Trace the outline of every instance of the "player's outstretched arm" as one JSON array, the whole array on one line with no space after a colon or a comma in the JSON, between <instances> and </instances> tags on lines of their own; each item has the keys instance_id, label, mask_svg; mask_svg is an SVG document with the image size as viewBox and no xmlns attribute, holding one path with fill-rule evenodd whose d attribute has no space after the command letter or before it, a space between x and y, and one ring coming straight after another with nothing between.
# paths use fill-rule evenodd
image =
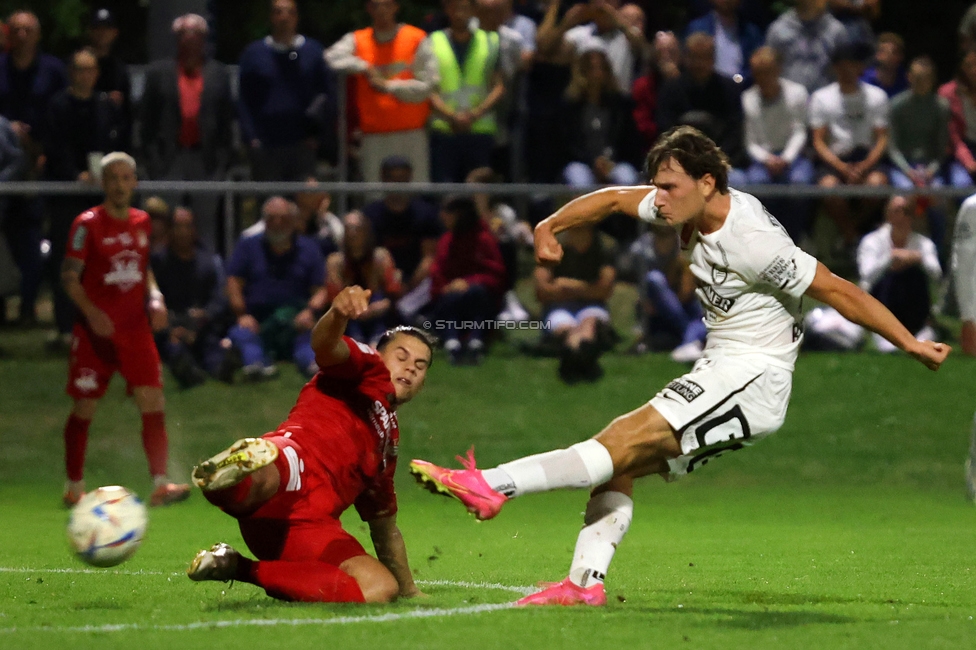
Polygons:
<instances>
[{"instance_id":1,"label":"player's outstretched arm","mask_svg":"<svg viewBox=\"0 0 976 650\"><path fill-rule=\"evenodd\" d=\"M349 286L338 293L328 311L322 316L312 329L311 344L316 356L316 362L321 368L344 362L349 356L349 350L342 338L349 321L362 315L368 308L371 291L365 290L358 286Z\"/></svg>"},{"instance_id":2,"label":"player's outstretched arm","mask_svg":"<svg viewBox=\"0 0 976 650\"><path fill-rule=\"evenodd\" d=\"M399 585L399 597L413 597L423 595L415 583L409 565L404 541L401 533L396 523L396 515L369 521L370 534L378 560L393 574Z\"/></svg>"},{"instance_id":3,"label":"player's outstretched arm","mask_svg":"<svg viewBox=\"0 0 976 650\"><path fill-rule=\"evenodd\" d=\"M909 354L932 370L937 370L951 350L951 346L944 343L928 341L918 341L882 303L850 282L835 275L824 265L818 262L815 278L805 294L834 308L847 319L879 334Z\"/></svg>"},{"instance_id":4,"label":"player's outstretched arm","mask_svg":"<svg viewBox=\"0 0 976 650\"><path fill-rule=\"evenodd\" d=\"M559 262L562 256L562 248L554 236L562 231L586 224L596 224L611 214L623 213L637 218L640 203L654 187L650 186L635 186L633 187L607 187L573 199L537 225L535 229L535 252L537 262L541 264Z\"/></svg>"}]
</instances>

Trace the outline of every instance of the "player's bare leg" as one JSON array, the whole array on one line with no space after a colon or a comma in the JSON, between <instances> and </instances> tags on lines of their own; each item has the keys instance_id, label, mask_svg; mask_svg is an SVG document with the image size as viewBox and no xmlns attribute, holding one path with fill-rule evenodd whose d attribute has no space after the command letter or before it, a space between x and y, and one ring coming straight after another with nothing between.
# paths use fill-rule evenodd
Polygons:
<instances>
[{"instance_id":1,"label":"player's bare leg","mask_svg":"<svg viewBox=\"0 0 976 650\"><path fill-rule=\"evenodd\" d=\"M165 401L162 388L154 386L138 386L133 388L133 398L141 413L142 421L142 439L150 470L154 483L154 489L150 499L150 506L163 506L182 501L189 497L190 489L189 484L178 484L171 481L167 475L168 452L168 440L165 425L164 407Z\"/></svg>"},{"instance_id":2,"label":"player's bare leg","mask_svg":"<svg viewBox=\"0 0 976 650\"><path fill-rule=\"evenodd\" d=\"M90 424L97 410L98 400L94 399L83 398L75 400L64 430L66 472L67 478L63 498L64 506L71 507L77 503L85 493L85 486L83 478L83 472Z\"/></svg>"},{"instance_id":3,"label":"player's bare leg","mask_svg":"<svg viewBox=\"0 0 976 650\"><path fill-rule=\"evenodd\" d=\"M391 572L377 559L369 555L361 555L347 559L338 568L354 578L361 589L364 601L368 603L387 603L396 599L399 593L399 584Z\"/></svg>"}]
</instances>

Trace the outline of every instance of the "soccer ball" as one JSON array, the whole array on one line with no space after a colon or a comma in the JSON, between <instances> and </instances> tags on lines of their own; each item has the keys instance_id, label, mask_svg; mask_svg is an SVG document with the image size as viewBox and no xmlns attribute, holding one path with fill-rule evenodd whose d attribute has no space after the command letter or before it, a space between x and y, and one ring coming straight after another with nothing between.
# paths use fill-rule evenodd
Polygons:
<instances>
[{"instance_id":1,"label":"soccer ball","mask_svg":"<svg viewBox=\"0 0 976 650\"><path fill-rule=\"evenodd\" d=\"M69 543L80 559L90 565L98 567L110 567L120 564L132 556L140 545L145 533L148 518L146 508L136 495L122 486L105 486L85 494L73 508L67 528Z\"/></svg>"}]
</instances>

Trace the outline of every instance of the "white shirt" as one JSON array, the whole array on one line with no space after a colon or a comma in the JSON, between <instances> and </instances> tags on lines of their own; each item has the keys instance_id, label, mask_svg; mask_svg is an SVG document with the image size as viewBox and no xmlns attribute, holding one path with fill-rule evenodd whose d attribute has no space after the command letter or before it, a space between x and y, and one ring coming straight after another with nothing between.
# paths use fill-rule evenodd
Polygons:
<instances>
[{"instance_id":1,"label":"white shirt","mask_svg":"<svg viewBox=\"0 0 976 650\"><path fill-rule=\"evenodd\" d=\"M888 270L891 264L893 245L891 237L891 225L886 223L863 237L857 248L857 262L860 280L860 287L868 293ZM937 280L941 278L942 273L935 245L930 239L918 233L913 232L909 236L905 249L920 252L922 257L922 267L931 280Z\"/></svg>"},{"instance_id":2,"label":"white shirt","mask_svg":"<svg viewBox=\"0 0 976 650\"><path fill-rule=\"evenodd\" d=\"M828 126L828 143L832 152L838 156L849 155L855 148L862 147L870 150L875 142L874 128L888 128L888 100L885 91L875 86L859 82L857 91L850 94L841 93L839 83L834 82L814 92L811 97L809 112L811 129Z\"/></svg>"},{"instance_id":3,"label":"white shirt","mask_svg":"<svg viewBox=\"0 0 976 650\"><path fill-rule=\"evenodd\" d=\"M754 196L730 188L731 208L723 226L715 232L703 235L694 229L687 238L682 234L683 248L690 257L690 267L697 281L696 293L704 310L707 330L706 351L729 355L757 355L770 364L792 371L802 339L802 297L814 279L818 260L797 247L780 224ZM639 217L645 221L661 223L654 204L657 189L651 189L638 208Z\"/></svg>"},{"instance_id":4,"label":"white shirt","mask_svg":"<svg viewBox=\"0 0 976 650\"><path fill-rule=\"evenodd\" d=\"M773 154L778 155L791 164L801 152L807 141L807 109L808 93L803 85L781 77L780 82L780 94L772 103L763 98L758 87L754 85L742 94L742 104L745 121L745 135L747 150L752 159L761 163L766 161Z\"/></svg>"},{"instance_id":5,"label":"white shirt","mask_svg":"<svg viewBox=\"0 0 976 650\"><path fill-rule=\"evenodd\" d=\"M958 213L954 232L952 256L952 269L957 301L961 318L965 321L976 321L976 194L964 201Z\"/></svg>"},{"instance_id":6,"label":"white shirt","mask_svg":"<svg viewBox=\"0 0 976 650\"><path fill-rule=\"evenodd\" d=\"M574 27L568 30L564 36L565 41L572 45L576 54L592 39L596 38L602 40L607 47L609 60L615 77L623 94L629 96L631 92L635 62L634 56L630 43L624 33L618 29L601 34L597 33L597 26L591 23Z\"/></svg>"}]
</instances>

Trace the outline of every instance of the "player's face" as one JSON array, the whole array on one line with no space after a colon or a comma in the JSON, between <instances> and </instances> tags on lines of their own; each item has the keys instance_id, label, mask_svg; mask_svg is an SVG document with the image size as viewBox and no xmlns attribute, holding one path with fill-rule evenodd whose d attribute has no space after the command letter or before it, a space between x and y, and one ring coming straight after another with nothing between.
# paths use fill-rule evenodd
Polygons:
<instances>
[{"instance_id":1,"label":"player's face","mask_svg":"<svg viewBox=\"0 0 976 650\"><path fill-rule=\"evenodd\" d=\"M137 181L135 171L127 164L123 162L116 162L105 168L102 174L102 183L107 201L112 207L122 209L131 205L131 200Z\"/></svg>"},{"instance_id":2,"label":"player's face","mask_svg":"<svg viewBox=\"0 0 976 650\"><path fill-rule=\"evenodd\" d=\"M431 352L427 345L415 337L404 334L397 334L379 354L388 368L395 389L397 402L401 404L408 402L419 393L424 384L427 372L431 359Z\"/></svg>"},{"instance_id":3,"label":"player's face","mask_svg":"<svg viewBox=\"0 0 976 650\"><path fill-rule=\"evenodd\" d=\"M651 183L658 188L655 204L659 211L659 216L663 218L671 225L682 224L701 215L704 211L706 198L714 187L710 174L698 180L691 177L674 158L665 161L658 169Z\"/></svg>"}]
</instances>

